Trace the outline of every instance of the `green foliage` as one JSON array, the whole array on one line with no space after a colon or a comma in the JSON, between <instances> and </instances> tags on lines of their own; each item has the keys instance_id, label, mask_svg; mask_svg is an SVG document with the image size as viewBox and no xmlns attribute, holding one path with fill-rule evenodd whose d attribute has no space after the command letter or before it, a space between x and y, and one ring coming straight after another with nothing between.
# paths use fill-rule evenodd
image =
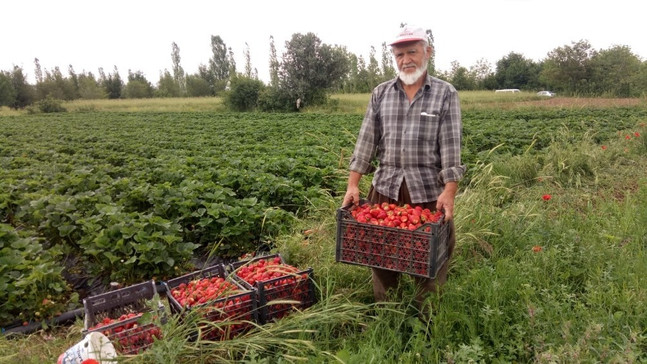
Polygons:
<instances>
[{"instance_id":1,"label":"green foliage","mask_svg":"<svg viewBox=\"0 0 647 364\"><path fill-rule=\"evenodd\" d=\"M230 110L237 111L252 111L257 108L259 96L263 91L264 87L263 82L258 80L245 77L237 77L232 82L230 91L226 92L224 99L224 103Z\"/></svg>"},{"instance_id":2,"label":"green foliage","mask_svg":"<svg viewBox=\"0 0 647 364\"><path fill-rule=\"evenodd\" d=\"M156 97L180 97L181 92L179 82L166 70L158 82L157 87L154 93Z\"/></svg>"},{"instance_id":3,"label":"green foliage","mask_svg":"<svg viewBox=\"0 0 647 364\"><path fill-rule=\"evenodd\" d=\"M16 92L13 87L11 77L11 75L7 72L2 71L0 74L0 106L13 106L16 98Z\"/></svg>"},{"instance_id":4,"label":"green foliage","mask_svg":"<svg viewBox=\"0 0 647 364\"><path fill-rule=\"evenodd\" d=\"M187 96L192 97L197 97L212 96L212 92L209 84L206 80L198 75L187 75L186 80Z\"/></svg>"},{"instance_id":5,"label":"green foliage","mask_svg":"<svg viewBox=\"0 0 647 364\"><path fill-rule=\"evenodd\" d=\"M52 96L48 96L44 99L39 101L34 105L34 109L40 112L45 113L54 113L67 112L66 108L62 104L62 100L53 98Z\"/></svg>"},{"instance_id":6,"label":"green foliage","mask_svg":"<svg viewBox=\"0 0 647 364\"><path fill-rule=\"evenodd\" d=\"M126 98L149 98L153 97L154 93L153 87L149 81L145 78L142 72L129 72L128 81L124 88L122 96Z\"/></svg>"},{"instance_id":7,"label":"green foliage","mask_svg":"<svg viewBox=\"0 0 647 364\"><path fill-rule=\"evenodd\" d=\"M9 225L0 222L0 326L8 325L15 320L28 321L34 320L39 321L50 318L65 308L66 298L69 293L69 289L61 274L64 268L54 260L62 253L57 249L44 249L36 238L23 236Z\"/></svg>"},{"instance_id":8,"label":"green foliage","mask_svg":"<svg viewBox=\"0 0 647 364\"><path fill-rule=\"evenodd\" d=\"M505 57L497 61L495 77L499 88L537 89L539 85L538 82L539 67L534 61L527 59L522 55L517 53L511 52Z\"/></svg>"},{"instance_id":9,"label":"green foliage","mask_svg":"<svg viewBox=\"0 0 647 364\"><path fill-rule=\"evenodd\" d=\"M322 44L320 39L312 33L307 34L294 34L289 42L286 42L286 49L281 66L281 72L280 87L288 92L294 100L301 99L301 104L305 106L325 103L327 91L336 86L341 86L342 77L349 71L349 65L344 48L330 46L326 44Z\"/></svg>"},{"instance_id":10,"label":"green foliage","mask_svg":"<svg viewBox=\"0 0 647 364\"><path fill-rule=\"evenodd\" d=\"M97 213L80 221L82 236L78 243L90 262L89 272L92 276L101 277L109 274L110 279L119 281L136 282L155 276L168 277L175 272L176 262L185 262L193 256L193 250L198 247L194 243L182 241L180 233L181 229L179 225L160 217L149 214L128 213L118 206L104 205L98 205Z\"/></svg>"},{"instance_id":11,"label":"green foliage","mask_svg":"<svg viewBox=\"0 0 647 364\"><path fill-rule=\"evenodd\" d=\"M258 97L258 108L260 111L273 112L278 112L295 111L296 109L295 99L293 97L287 90L274 87L265 87L260 93Z\"/></svg>"},{"instance_id":12,"label":"green foliage","mask_svg":"<svg viewBox=\"0 0 647 364\"><path fill-rule=\"evenodd\" d=\"M109 99L117 99L121 98L124 86L123 82L116 66L115 65L113 73L108 74L107 76L104 74L102 69L100 69L100 78L99 82L104 89Z\"/></svg>"}]
</instances>

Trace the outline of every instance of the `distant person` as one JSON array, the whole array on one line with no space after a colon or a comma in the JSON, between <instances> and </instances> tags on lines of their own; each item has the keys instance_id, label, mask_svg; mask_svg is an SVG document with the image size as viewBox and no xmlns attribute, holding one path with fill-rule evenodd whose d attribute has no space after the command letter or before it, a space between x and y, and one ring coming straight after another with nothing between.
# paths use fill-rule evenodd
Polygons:
<instances>
[{"instance_id":1,"label":"distant person","mask_svg":"<svg viewBox=\"0 0 647 364\"><path fill-rule=\"evenodd\" d=\"M419 205L432 211L443 210L450 229L450 235L447 248L448 258L434 279L414 277L417 289L416 300L420 309L429 292L436 292L446 281L449 262L455 246L454 204L459 182L464 175L465 167L461 162L462 120L457 90L450 84L427 74L427 65L433 50L430 45L425 31L421 28L407 26L400 29L390 46L400 74L396 78L378 85L373 91L356 143L350 162L347 190L342 205L358 204L360 200L359 182L362 176L374 172L372 184L366 198L373 203L387 203ZM397 288L401 273L372 267L373 295L378 302L387 300L387 292ZM377 169L372 165L375 159L378 163Z\"/></svg>"}]
</instances>

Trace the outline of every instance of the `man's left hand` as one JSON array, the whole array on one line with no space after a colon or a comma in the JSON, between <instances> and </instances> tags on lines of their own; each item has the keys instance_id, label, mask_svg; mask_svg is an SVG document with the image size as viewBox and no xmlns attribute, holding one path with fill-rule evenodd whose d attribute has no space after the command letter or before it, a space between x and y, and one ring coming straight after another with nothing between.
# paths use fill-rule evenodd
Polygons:
<instances>
[{"instance_id":1,"label":"man's left hand","mask_svg":"<svg viewBox=\"0 0 647 364\"><path fill-rule=\"evenodd\" d=\"M436 206L436 209L444 212L444 217L445 221L453 220L454 214L454 203L455 197L457 190L457 182L448 182L445 186L444 191L439 195Z\"/></svg>"}]
</instances>

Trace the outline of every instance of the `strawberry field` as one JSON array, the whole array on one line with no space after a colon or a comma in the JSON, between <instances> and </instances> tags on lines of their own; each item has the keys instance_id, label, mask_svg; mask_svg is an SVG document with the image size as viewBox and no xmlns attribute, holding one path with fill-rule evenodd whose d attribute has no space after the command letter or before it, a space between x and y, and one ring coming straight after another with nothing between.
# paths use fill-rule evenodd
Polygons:
<instances>
[{"instance_id":1,"label":"strawberry field","mask_svg":"<svg viewBox=\"0 0 647 364\"><path fill-rule=\"evenodd\" d=\"M0 324L44 319L78 306L78 300L112 281L128 284L151 279L167 279L194 270L194 259L211 255L229 259L272 243L274 238L290 231L295 221L308 215L321 198L337 198L345 189L348 160L363 116L354 114L218 114L201 112L167 113L139 113L82 112L51 115L0 116L0 289ZM539 151L549 146L557 130L568 129L573 141L586 137L602 143L647 118L647 110L642 108L475 110L464 113L464 160L468 166L467 182L471 165L494 154L521 155L532 145L532 151Z\"/></svg>"}]
</instances>

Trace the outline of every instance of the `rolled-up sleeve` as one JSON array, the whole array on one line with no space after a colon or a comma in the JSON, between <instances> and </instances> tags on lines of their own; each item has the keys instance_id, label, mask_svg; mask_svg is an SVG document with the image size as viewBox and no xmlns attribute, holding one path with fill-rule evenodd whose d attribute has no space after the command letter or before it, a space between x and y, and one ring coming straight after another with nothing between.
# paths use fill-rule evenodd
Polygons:
<instances>
[{"instance_id":1,"label":"rolled-up sleeve","mask_svg":"<svg viewBox=\"0 0 647 364\"><path fill-rule=\"evenodd\" d=\"M465 172L465 165L461 165L461 147L462 125L460 105L458 94L456 90L452 87L445 96L444 109L442 113L442 117L439 134L439 145L441 157L441 170L439 174L440 183L455 182L461 180Z\"/></svg>"},{"instance_id":2,"label":"rolled-up sleeve","mask_svg":"<svg viewBox=\"0 0 647 364\"><path fill-rule=\"evenodd\" d=\"M379 118L375 106L379 103L375 93L373 93L365 114L350 162L349 169L364 175L375 171L375 167L372 163L375 157L379 139L379 130L378 126Z\"/></svg>"}]
</instances>

